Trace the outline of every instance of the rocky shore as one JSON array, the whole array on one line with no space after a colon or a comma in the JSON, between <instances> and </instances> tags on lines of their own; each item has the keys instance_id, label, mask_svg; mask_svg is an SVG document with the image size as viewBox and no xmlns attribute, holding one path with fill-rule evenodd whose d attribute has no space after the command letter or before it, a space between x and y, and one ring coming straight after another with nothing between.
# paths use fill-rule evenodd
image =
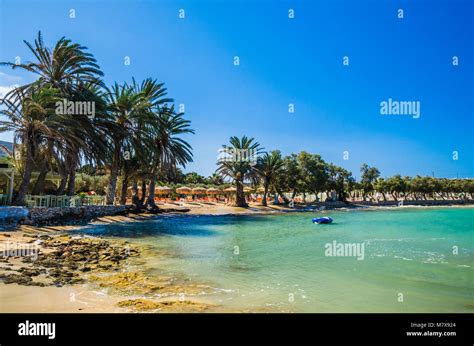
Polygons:
<instances>
[{"instance_id":1,"label":"rocky shore","mask_svg":"<svg viewBox=\"0 0 474 346\"><path fill-rule=\"evenodd\" d=\"M20 230L5 232L0 232L0 280L1 300L16 299L16 291L28 292L29 308L28 312L38 312L36 305L41 306L42 302L35 301L35 295L43 295L52 289L81 292L74 295L95 296L95 308L89 307L76 308L78 303L61 298L64 294L57 290L50 298L60 311L72 312L76 311L117 312L196 312L207 311L212 305L191 298L209 289L207 286L184 282L165 275L148 277L143 267L146 261L143 257L144 253L149 257L147 249L123 240L109 239L67 234L62 230L73 230L75 226L63 227L49 227L43 228L27 226L22 226ZM4 310L5 304L0 300L0 312L14 312L18 310ZM50 312L56 312L54 306ZM16 287L26 287L20 290Z\"/></svg>"},{"instance_id":2,"label":"rocky shore","mask_svg":"<svg viewBox=\"0 0 474 346\"><path fill-rule=\"evenodd\" d=\"M119 244L112 244L108 241L99 238L79 237L74 237L66 234L57 236L41 235L31 235L25 234L23 238L29 238L20 243L13 243L4 242L0 254L0 279L6 284L15 283L20 285L35 286L55 286L60 287L64 285L84 283L84 273L90 273L111 270L120 270L122 262L128 258L140 255L138 250L125 243Z\"/></svg>"}]
</instances>

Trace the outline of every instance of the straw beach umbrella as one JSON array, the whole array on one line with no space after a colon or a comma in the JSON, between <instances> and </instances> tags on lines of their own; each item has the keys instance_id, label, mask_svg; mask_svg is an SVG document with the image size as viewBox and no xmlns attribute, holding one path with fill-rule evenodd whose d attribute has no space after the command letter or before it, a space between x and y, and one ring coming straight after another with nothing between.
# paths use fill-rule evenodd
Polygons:
<instances>
[{"instance_id":1,"label":"straw beach umbrella","mask_svg":"<svg viewBox=\"0 0 474 346\"><path fill-rule=\"evenodd\" d=\"M170 194L173 190L170 188L166 186L159 186L155 188L155 193L159 195L165 195Z\"/></svg>"},{"instance_id":2,"label":"straw beach umbrella","mask_svg":"<svg viewBox=\"0 0 474 346\"><path fill-rule=\"evenodd\" d=\"M208 188L206 191L207 195L209 196L213 196L214 200L218 201L218 195L224 194L223 193L223 191L217 188Z\"/></svg>"},{"instance_id":3,"label":"straw beach umbrella","mask_svg":"<svg viewBox=\"0 0 474 346\"><path fill-rule=\"evenodd\" d=\"M202 195L206 194L206 189L201 187L196 187L192 189L192 193L195 195Z\"/></svg>"},{"instance_id":4,"label":"straw beach umbrella","mask_svg":"<svg viewBox=\"0 0 474 346\"><path fill-rule=\"evenodd\" d=\"M237 189L234 187L229 187L225 189L224 190L225 193L231 195L227 198L229 198L229 200L225 202L232 201L234 201L236 197L236 193Z\"/></svg>"},{"instance_id":5,"label":"straw beach umbrella","mask_svg":"<svg viewBox=\"0 0 474 346\"><path fill-rule=\"evenodd\" d=\"M255 190L249 187L244 187L244 193L249 194L253 192Z\"/></svg>"},{"instance_id":6,"label":"straw beach umbrella","mask_svg":"<svg viewBox=\"0 0 474 346\"><path fill-rule=\"evenodd\" d=\"M184 186L182 187L180 187L176 189L176 191L178 194L182 194L187 195L192 193L192 189L188 187Z\"/></svg>"},{"instance_id":7,"label":"straw beach umbrella","mask_svg":"<svg viewBox=\"0 0 474 346\"><path fill-rule=\"evenodd\" d=\"M206 190L206 193L209 195L216 195L222 193L222 191L216 188L210 188Z\"/></svg>"},{"instance_id":8,"label":"straw beach umbrella","mask_svg":"<svg viewBox=\"0 0 474 346\"><path fill-rule=\"evenodd\" d=\"M236 193L237 189L234 187L229 187L223 190L227 193Z\"/></svg>"}]
</instances>

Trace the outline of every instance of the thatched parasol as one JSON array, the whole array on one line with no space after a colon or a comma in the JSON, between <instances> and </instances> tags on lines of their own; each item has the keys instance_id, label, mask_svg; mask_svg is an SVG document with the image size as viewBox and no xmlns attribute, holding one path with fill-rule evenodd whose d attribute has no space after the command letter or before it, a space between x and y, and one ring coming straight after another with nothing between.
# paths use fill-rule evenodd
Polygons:
<instances>
[{"instance_id":1,"label":"thatched parasol","mask_svg":"<svg viewBox=\"0 0 474 346\"><path fill-rule=\"evenodd\" d=\"M236 193L237 189L234 187L229 187L223 190L226 192L229 193Z\"/></svg>"},{"instance_id":2,"label":"thatched parasol","mask_svg":"<svg viewBox=\"0 0 474 346\"><path fill-rule=\"evenodd\" d=\"M166 186L159 186L155 188L155 193L159 195L164 195L172 193L173 190L170 188Z\"/></svg>"},{"instance_id":3,"label":"thatched parasol","mask_svg":"<svg viewBox=\"0 0 474 346\"><path fill-rule=\"evenodd\" d=\"M209 195L216 195L222 193L222 191L216 188L210 188L206 190L206 193Z\"/></svg>"},{"instance_id":4,"label":"thatched parasol","mask_svg":"<svg viewBox=\"0 0 474 346\"><path fill-rule=\"evenodd\" d=\"M266 191L265 190L263 187L259 187L257 190L257 193L262 194Z\"/></svg>"},{"instance_id":5,"label":"thatched parasol","mask_svg":"<svg viewBox=\"0 0 474 346\"><path fill-rule=\"evenodd\" d=\"M182 187L180 187L176 189L176 192L180 194L186 194L184 195L190 194L192 193L192 189L188 187L184 186Z\"/></svg>"},{"instance_id":6,"label":"thatched parasol","mask_svg":"<svg viewBox=\"0 0 474 346\"><path fill-rule=\"evenodd\" d=\"M206 189L201 187L196 187L192 189L192 193L195 195L202 195L206 194Z\"/></svg>"}]
</instances>

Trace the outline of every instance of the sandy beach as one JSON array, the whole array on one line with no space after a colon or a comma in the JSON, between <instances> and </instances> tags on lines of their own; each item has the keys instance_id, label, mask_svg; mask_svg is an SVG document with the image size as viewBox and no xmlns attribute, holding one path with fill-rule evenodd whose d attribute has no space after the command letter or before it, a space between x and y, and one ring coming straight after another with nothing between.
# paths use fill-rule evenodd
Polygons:
<instances>
[{"instance_id":1,"label":"sandy beach","mask_svg":"<svg viewBox=\"0 0 474 346\"><path fill-rule=\"evenodd\" d=\"M217 308L195 298L191 300L183 297L182 291L190 292L206 288L190 284L174 284L161 277L158 281L150 281L139 268L147 249L138 249L140 255L111 268L102 268L85 272L81 276L84 282L68 284L48 283L48 273L33 273L35 260L24 263L24 256L2 256L0 264L0 275L19 282L0 283L0 312L129 312L133 311L150 312L183 312L204 311ZM78 238L69 236L67 232L84 227L76 225L47 226L37 227L22 224L15 230L0 233L0 250L31 250L38 256L50 255L61 248ZM252 206L247 209L221 205L184 204L184 207L189 208L187 215L210 215L265 213L283 212L291 209L280 206ZM146 219L160 217L160 215L146 214L124 216L120 215L100 217L89 224L103 224L140 222ZM160 290L164 298L143 299L143 294ZM44 239L52 240L61 239L58 245L45 244ZM106 239L115 246L129 246L120 242ZM34 276L34 285L26 280L27 275ZM177 207L172 204L160 207L164 209Z\"/></svg>"},{"instance_id":2,"label":"sandy beach","mask_svg":"<svg viewBox=\"0 0 474 346\"><path fill-rule=\"evenodd\" d=\"M0 312L208 312L219 311L219 307L207 302L194 293L204 291L209 287L183 280L177 281L165 275L151 278L142 269L148 258L147 248L136 244L131 240L124 241L115 239L77 236L68 233L85 226L77 225L45 226L39 227L20 225L15 230L0 232L0 247L4 255L0 259L0 276L3 280L0 291ZM240 208L223 205L193 204L182 205L190 210L184 215L218 215L275 214L308 210L306 206L291 208L279 205L262 206L253 204L248 208ZM139 222L152 218L160 218L164 214L130 214L101 217L89 223L94 225ZM10 252L13 250L33 250L30 257ZM97 258L91 259L92 249L100 247ZM163 209L176 208L173 204L159 206ZM387 208L391 207L369 207L368 209ZM114 263L113 259L114 255L118 256Z\"/></svg>"}]
</instances>

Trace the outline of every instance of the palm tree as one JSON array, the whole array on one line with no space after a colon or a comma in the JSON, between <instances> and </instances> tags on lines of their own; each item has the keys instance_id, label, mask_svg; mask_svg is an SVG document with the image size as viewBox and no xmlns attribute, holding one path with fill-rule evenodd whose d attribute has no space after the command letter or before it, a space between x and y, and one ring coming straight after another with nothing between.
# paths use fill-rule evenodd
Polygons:
<instances>
[{"instance_id":1,"label":"palm tree","mask_svg":"<svg viewBox=\"0 0 474 346\"><path fill-rule=\"evenodd\" d=\"M53 140L51 139L43 144L43 157L39 165L40 169L40 173L35 185L33 194L37 194L43 191L44 181L47 173L54 165L62 177L60 186L57 193L62 194L65 190L67 181L67 194L72 196L75 192L75 184L76 168L80 161L94 162L100 166L106 159L106 154L111 133L115 133L120 130L115 127L106 111L106 105L103 91L97 84L84 84L76 86L74 94L70 95L70 100L73 101L94 103L95 107L95 116L91 118L84 114L62 114L60 130L62 136Z\"/></svg>"},{"instance_id":2,"label":"palm tree","mask_svg":"<svg viewBox=\"0 0 474 346\"><path fill-rule=\"evenodd\" d=\"M20 98L31 93L31 88L46 87L51 87L59 90L61 97L68 100L81 101L90 93L91 87L97 87L102 85L100 78L103 74L92 55L86 52L87 48L71 41L64 37L59 40L52 51L44 45L42 36L40 31L34 44L24 41L37 61L18 64L7 62L0 63L0 66L8 66L14 69L22 69L36 74L39 78L34 82L19 87L7 94L6 98L11 99L14 107L9 110L14 113L23 102ZM53 156L57 160L65 160L57 163L63 178L58 193L62 193L65 189L67 180L69 179L68 194L74 193L74 185L75 171L79 162L80 153L86 143L102 138L103 136L92 136L90 131L93 127L88 119L81 119L78 115L70 114L70 119L63 119L63 132L75 135L82 131L81 141L64 139L61 143L50 140L43 151L45 155L43 162L49 162ZM49 164L41 164L39 177L34 191L40 190L48 169ZM103 151L95 150L98 154Z\"/></svg>"},{"instance_id":3,"label":"palm tree","mask_svg":"<svg viewBox=\"0 0 474 346\"><path fill-rule=\"evenodd\" d=\"M267 206L267 199L268 191L270 186L273 182L274 178L281 172L284 166L284 162L281 155L280 151L276 150L270 153L266 153L258 159L258 163L256 167L257 174L259 175L262 180L264 189L264 193L262 201L262 206Z\"/></svg>"},{"instance_id":4,"label":"palm tree","mask_svg":"<svg viewBox=\"0 0 474 346\"><path fill-rule=\"evenodd\" d=\"M0 113L8 118L0 122L0 132L9 131L14 131L15 139L19 139L24 147L25 154L22 180L15 198L13 202L14 205L25 205L25 199L33 168L35 163L34 158L37 153L39 145L44 141L49 142L60 137L61 118L55 112L55 104L60 96L59 91L51 87L44 88L39 88L37 86L29 88L27 95L22 89L16 89L14 97L4 98L1 102L5 107Z\"/></svg>"},{"instance_id":5,"label":"palm tree","mask_svg":"<svg viewBox=\"0 0 474 346\"><path fill-rule=\"evenodd\" d=\"M130 86L126 83L122 85L115 83L110 91L107 95L110 113L113 118L113 122L121 129L117 132L112 134L109 153L110 175L109 185L107 191L107 204L113 204L115 199L117 179L124 160L130 158L134 152L126 152L125 148L135 149L139 147L141 143L137 143L137 123L144 121L139 117L148 117L148 113L144 111L144 99L140 93L135 92L134 88Z\"/></svg>"},{"instance_id":6,"label":"palm tree","mask_svg":"<svg viewBox=\"0 0 474 346\"><path fill-rule=\"evenodd\" d=\"M155 115L154 123L150 126L149 131L152 142L148 143L146 153L149 155L146 161L149 163L148 169L150 181L148 199L147 204L154 209L158 209L154 201L155 195L155 181L160 173L165 178L169 171L175 170L178 165L184 167L187 163L192 162L192 149L191 145L179 136L185 134L194 134L194 130L190 128L190 121L185 119L183 113L176 113L173 107L162 106L157 108Z\"/></svg>"},{"instance_id":7,"label":"palm tree","mask_svg":"<svg viewBox=\"0 0 474 346\"><path fill-rule=\"evenodd\" d=\"M109 107L115 124L119 126L121 130L114 134L111 144L110 170L111 174L107 195L107 204L113 204L115 199L117 179L125 160L130 160L133 156L139 161L143 161L147 155L146 152L153 140L154 128L160 125L156 115L159 106L168 102L172 102L172 99L165 97L166 93L166 89L163 83L159 83L155 80L148 78L139 85L133 80L131 85L125 83L120 86L116 83L114 85L108 96ZM126 178L121 184L128 184ZM124 185L121 190L124 191Z\"/></svg>"},{"instance_id":8,"label":"palm tree","mask_svg":"<svg viewBox=\"0 0 474 346\"><path fill-rule=\"evenodd\" d=\"M224 180L223 180L222 176L221 176L215 172L212 175L207 178L207 181L212 185L220 185L224 184Z\"/></svg>"},{"instance_id":9,"label":"palm tree","mask_svg":"<svg viewBox=\"0 0 474 346\"><path fill-rule=\"evenodd\" d=\"M224 157L219 159L218 163L218 167L216 172L226 178L231 178L234 182L236 186L236 206L241 207L249 207L245 200L244 189L244 182L248 180L256 182L258 178L255 167L258 156L262 149L259 143L255 142L254 138L249 138L244 135L241 139L235 136L230 138L230 147L223 145Z\"/></svg>"}]
</instances>

